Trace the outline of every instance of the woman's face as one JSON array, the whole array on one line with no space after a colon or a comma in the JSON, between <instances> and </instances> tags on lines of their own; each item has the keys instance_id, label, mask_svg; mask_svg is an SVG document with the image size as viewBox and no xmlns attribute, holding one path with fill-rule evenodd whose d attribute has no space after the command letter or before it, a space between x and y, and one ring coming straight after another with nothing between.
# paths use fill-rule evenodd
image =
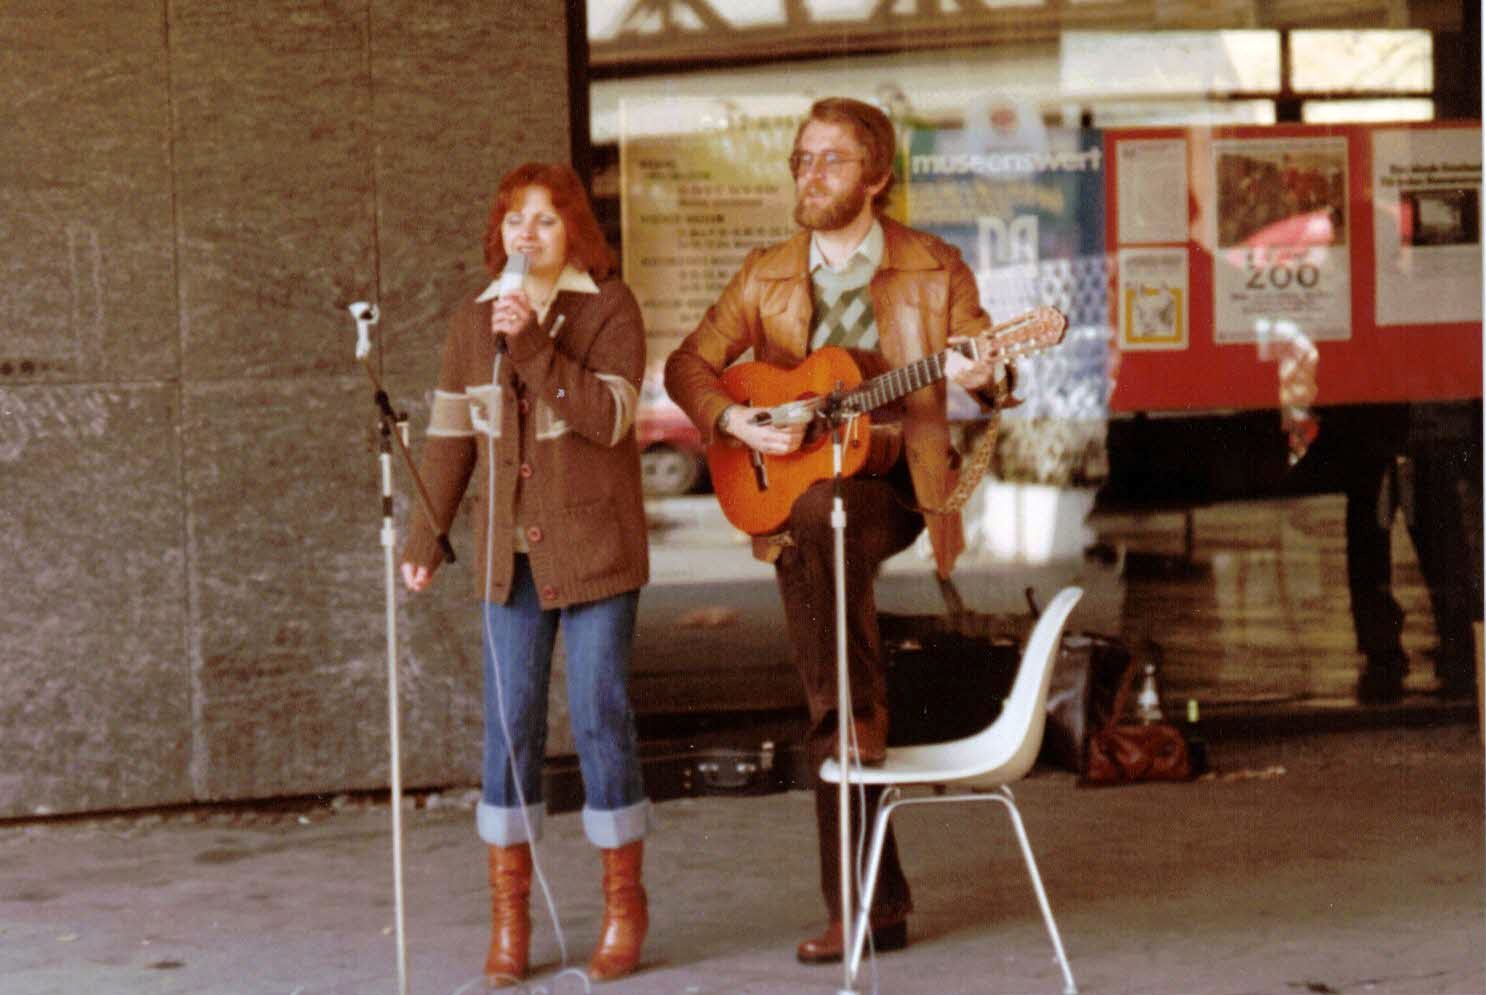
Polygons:
<instances>
[{"instance_id":1,"label":"woman's face","mask_svg":"<svg viewBox=\"0 0 1486 995\"><path fill-rule=\"evenodd\" d=\"M518 191L502 221L502 243L508 256L519 252L528 257L531 274L540 278L555 279L567 261L567 235L562 217L553 207L550 193L544 186L532 185Z\"/></svg>"}]
</instances>

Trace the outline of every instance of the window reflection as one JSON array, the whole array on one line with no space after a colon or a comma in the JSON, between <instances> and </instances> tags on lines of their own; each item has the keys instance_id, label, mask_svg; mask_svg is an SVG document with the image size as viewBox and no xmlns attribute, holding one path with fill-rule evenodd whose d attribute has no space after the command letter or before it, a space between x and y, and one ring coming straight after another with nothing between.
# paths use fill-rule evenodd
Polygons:
<instances>
[{"instance_id":1,"label":"window reflection","mask_svg":"<svg viewBox=\"0 0 1486 995\"><path fill-rule=\"evenodd\" d=\"M1429 91L1433 85L1433 40L1430 32L1415 30L1366 31L1362 30L1294 31L1290 37L1291 59L1291 87L1298 92L1345 92L1349 91L1400 92Z\"/></svg>"}]
</instances>

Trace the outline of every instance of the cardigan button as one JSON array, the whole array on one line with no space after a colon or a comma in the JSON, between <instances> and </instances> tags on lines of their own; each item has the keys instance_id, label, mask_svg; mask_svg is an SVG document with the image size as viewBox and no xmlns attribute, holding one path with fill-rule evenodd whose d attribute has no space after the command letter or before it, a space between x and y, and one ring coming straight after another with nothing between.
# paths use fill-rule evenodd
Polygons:
<instances>
[{"instance_id":1,"label":"cardigan button","mask_svg":"<svg viewBox=\"0 0 1486 995\"><path fill-rule=\"evenodd\" d=\"M531 403L528 398L522 398L519 402L518 407L521 414L526 414L530 413Z\"/></svg>"},{"instance_id":2,"label":"cardigan button","mask_svg":"<svg viewBox=\"0 0 1486 995\"><path fill-rule=\"evenodd\" d=\"M541 593L542 599L548 601L556 600L559 591L554 587L549 585L543 587Z\"/></svg>"},{"instance_id":3,"label":"cardigan button","mask_svg":"<svg viewBox=\"0 0 1486 995\"><path fill-rule=\"evenodd\" d=\"M529 542L534 543L539 543L542 539L542 530L536 526L531 526L526 531L526 535Z\"/></svg>"},{"instance_id":4,"label":"cardigan button","mask_svg":"<svg viewBox=\"0 0 1486 995\"><path fill-rule=\"evenodd\" d=\"M534 473L532 466L528 463L522 463L519 469L519 475L523 478L530 478Z\"/></svg>"}]
</instances>

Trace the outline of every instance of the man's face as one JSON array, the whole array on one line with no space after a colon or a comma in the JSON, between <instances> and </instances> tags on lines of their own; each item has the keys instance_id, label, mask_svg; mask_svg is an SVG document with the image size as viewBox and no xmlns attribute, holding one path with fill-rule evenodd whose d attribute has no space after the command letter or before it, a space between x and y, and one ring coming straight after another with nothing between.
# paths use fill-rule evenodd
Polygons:
<instances>
[{"instance_id":1,"label":"man's face","mask_svg":"<svg viewBox=\"0 0 1486 995\"><path fill-rule=\"evenodd\" d=\"M857 218L884 181L869 185L863 182L866 151L858 142L849 128L825 121L810 121L801 132L794 151L798 166L795 172L796 193L795 222L805 229L829 231L844 228Z\"/></svg>"}]
</instances>

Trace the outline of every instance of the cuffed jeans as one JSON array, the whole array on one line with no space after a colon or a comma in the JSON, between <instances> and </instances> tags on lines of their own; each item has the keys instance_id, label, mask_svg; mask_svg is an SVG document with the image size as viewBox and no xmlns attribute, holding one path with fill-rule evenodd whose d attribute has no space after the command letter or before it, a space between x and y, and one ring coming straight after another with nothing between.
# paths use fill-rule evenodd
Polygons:
<instances>
[{"instance_id":1,"label":"cuffed jeans","mask_svg":"<svg viewBox=\"0 0 1486 995\"><path fill-rule=\"evenodd\" d=\"M609 850L644 837L650 825L650 810L638 757L636 729L627 688L639 590L598 601L545 610L541 607L526 555L517 555L510 599L504 604L484 604L484 732L483 795L477 810L477 832L486 843L505 846L540 838L543 812L541 776L546 744L551 657L559 625L563 633L570 718L585 791L583 826L592 844Z\"/></svg>"}]
</instances>

